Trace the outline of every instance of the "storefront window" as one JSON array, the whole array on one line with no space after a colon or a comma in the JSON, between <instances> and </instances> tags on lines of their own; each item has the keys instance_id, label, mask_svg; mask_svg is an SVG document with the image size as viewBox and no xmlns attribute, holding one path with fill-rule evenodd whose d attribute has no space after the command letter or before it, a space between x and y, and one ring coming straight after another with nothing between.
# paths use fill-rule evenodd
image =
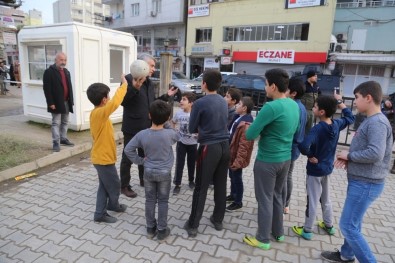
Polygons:
<instances>
[{"instance_id":1,"label":"storefront window","mask_svg":"<svg viewBox=\"0 0 395 263\"><path fill-rule=\"evenodd\" d=\"M28 46L28 55L29 75L31 80L42 80L45 69L47 68L55 62L55 57L57 53L62 51L62 45L38 45L36 46Z\"/></svg>"}]
</instances>

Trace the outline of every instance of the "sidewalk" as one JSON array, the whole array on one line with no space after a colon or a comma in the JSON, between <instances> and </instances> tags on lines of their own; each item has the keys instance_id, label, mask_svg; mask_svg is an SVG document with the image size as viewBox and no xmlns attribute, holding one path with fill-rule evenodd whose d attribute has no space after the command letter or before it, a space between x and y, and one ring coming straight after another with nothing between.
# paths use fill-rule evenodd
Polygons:
<instances>
[{"instance_id":1,"label":"sidewalk","mask_svg":"<svg viewBox=\"0 0 395 263\"><path fill-rule=\"evenodd\" d=\"M307 241L296 236L291 229L292 225L303 225L306 202L305 183L305 157L301 157L296 163L293 179L294 185L290 213L284 218L285 243L272 242L272 250L265 251L245 245L241 240L245 234L254 235L257 228L257 205L254 192L253 162L243 172L245 190L242 211L226 214L224 220L224 230L216 232L209 220L213 210L213 190L209 189L206 205L197 238L188 238L186 231L181 228L190 215L192 196L192 192L185 183L187 176L185 172L181 193L177 196L170 196L168 220L172 235L163 243L145 238L144 188L138 186L138 174L136 166L132 165L132 187L138 194L137 198L131 199L121 195L120 202L126 204L128 208L125 213L111 213L119 219L115 224L93 223L93 217L98 183L97 174L89 159L83 159L78 162L46 174L3 186L0 196L0 262L178 262L264 262L290 262L294 263L323 262L320 258L320 251L340 248L343 240L339 231L332 237L315 227L313 241ZM395 177L389 174L383 194L367 212L363 227L363 232L379 262L395 262L395 230L393 224L395 213ZM65 156L90 143L90 137L76 133L71 133L69 138L78 144L54 154L50 149L50 129L42 128L26 123L23 116L0 117L0 133L6 131L19 136L28 136L48 146L50 152L48 156ZM344 200L347 184L345 171L335 170L331 177L331 186L335 226L337 229ZM118 159L117 166L118 172L122 145L118 145L117 149ZM252 157L255 159L257 146ZM0 106L4 98L0 97ZM320 212L316 218L322 218Z\"/></svg>"}]
</instances>

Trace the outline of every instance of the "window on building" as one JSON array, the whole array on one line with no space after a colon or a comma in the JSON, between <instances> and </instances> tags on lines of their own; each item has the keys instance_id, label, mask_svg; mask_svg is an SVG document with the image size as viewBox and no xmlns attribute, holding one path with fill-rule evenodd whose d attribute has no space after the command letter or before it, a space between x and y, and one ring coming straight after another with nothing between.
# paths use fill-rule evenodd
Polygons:
<instances>
[{"instance_id":1,"label":"window on building","mask_svg":"<svg viewBox=\"0 0 395 263\"><path fill-rule=\"evenodd\" d=\"M56 54L62 51L62 45L53 45L47 44L49 45L36 45L28 46L28 58L29 74L30 80L42 80L45 69L49 67L50 65L54 64Z\"/></svg>"},{"instance_id":2,"label":"window on building","mask_svg":"<svg viewBox=\"0 0 395 263\"><path fill-rule=\"evenodd\" d=\"M385 67L379 66L372 66L371 75L371 76L384 77L385 69Z\"/></svg>"},{"instance_id":3,"label":"window on building","mask_svg":"<svg viewBox=\"0 0 395 263\"><path fill-rule=\"evenodd\" d=\"M210 3L216 2L220 2L220 0L190 0L190 5L198 5Z\"/></svg>"},{"instance_id":4,"label":"window on building","mask_svg":"<svg viewBox=\"0 0 395 263\"><path fill-rule=\"evenodd\" d=\"M123 48L114 47L110 47L110 82L113 83L119 83L119 75L120 77L123 71L124 73L123 67L124 63L123 58L124 51Z\"/></svg>"},{"instance_id":5,"label":"window on building","mask_svg":"<svg viewBox=\"0 0 395 263\"><path fill-rule=\"evenodd\" d=\"M369 76L370 74L370 68L371 70L370 66L364 65L359 65L358 70L358 74L356 75L364 75Z\"/></svg>"},{"instance_id":6,"label":"window on building","mask_svg":"<svg viewBox=\"0 0 395 263\"><path fill-rule=\"evenodd\" d=\"M135 4L131 4L131 17L139 16L139 11L140 11L139 7L139 3L133 3Z\"/></svg>"},{"instance_id":7,"label":"window on building","mask_svg":"<svg viewBox=\"0 0 395 263\"><path fill-rule=\"evenodd\" d=\"M211 42L212 34L212 29L210 28L207 28L203 29L196 29L196 38L195 42L197 43L206 42Z\"/></svg>"},{"instance_id":8,"label":"window on building","mask_svg":"<svg viewBox=\"0 0 395 263\"><path fill-rule=\"evenodd\" d=\"M307 41L309 32L309 23L303 24L292 24L270 25L253 25L249 26L227 27L224 28L223 41L227 42L230 41L241 41L245 42L262 41Z\"/></svg>"},{"instance_id":9,"label":"window on building","mask_svg":"<svg viewBox=\"0 0 395 263\"><path fill-rule=\"evenodd\" d=\"M152 0L152 4L153 10L151 10L157 13L161 13L162 0Z\"/></svg>"},{"instance_id":10,"label":"window on building","mask_svg":"<svg viewBox=\"0 0 395 263\"><path fill-rule=\"evenodd\" d=\"M138 46L142 46L143 44L143 36L141 35L134 35L135 38Z\"/></svg>"},{"instance_id":11,"label":"window on building","mask_svg":"<svg viewBox=\"0 0 395 263\"><path fill-rule=\"evenodd\" d=\"M344 67L343 71L344 75L356 75L357 69L357 65L355 64L345 64Z\"/></svg>"}]
</instances>

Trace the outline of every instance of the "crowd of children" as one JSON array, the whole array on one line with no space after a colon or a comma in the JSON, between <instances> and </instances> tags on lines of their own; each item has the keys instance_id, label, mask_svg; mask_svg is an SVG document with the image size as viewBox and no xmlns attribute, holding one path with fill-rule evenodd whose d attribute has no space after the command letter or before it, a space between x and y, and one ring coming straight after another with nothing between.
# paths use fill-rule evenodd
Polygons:
<instances>
[{"instance_id":1,"label":"crowd of children","mask_svg":"<svg viewBox=\"0 0 395 263\"><path fill-rule=\"evenodd\" d=\"M180 193L183 170L187 155L188 187L193 190L190 216L183 226L189 237L196 237L206 201L209 184L214 184L214 207L210 220L217 232L222 230L225 211L233 212L243 208L243 182L242 169L249 165L255 140L259 137L257 154L253 169L255 192L258 207L257 214L258 229L255 236L246 236L242 239L246 244L265 250L271 249L270 239L280 242L284 241L283 214L288 214L292 188L292 174L294 163L301 153L307 156L306 175L307 206L304 226L295 226L291 229L299 236L311 241L316 217L317 205L321 203L323 221L318 221L318 226L331 235L335 234L329 188L330 176L334 168L347 168L348 186L346 198L340 222L340 229L344 237L344 243L339 252L323 251L321 257L331 262L354 262L355 258L362 262L375 262L375 258L361 233L361 225L365 212L383 190L385 178L388 173L393 140L391 127L387 118L379 111L382 94L380 85L373 81L364 82L355 89L355 104L358 111L367 115L367 119L359 127L348 151L342 151L335 155L340 132L354 121L354 116L344 103L340 95L320 96L315 100L312 112L319 121L305 136L304 131L307 117L306 110L300 101L306 89L302 81L289 78L287 72L281 69L266 70L266 96L272 100L264 105L254 120L251 114L254 104L251 97L243 97L239 90L230 87L223 98L217 92L221 85L221 73L216 70L206 70L203 75L202 90L207 94L198 100L193 93L183 93L179 109L170 120L172 110L168 103L157 99L149 106L149 114L152 124L150 128L138 132L124 148L124 153L133 163L144 166L145 209L147 236L152 239L156 234L158 240L165 240L170 234L167 218L171 185L171 171L174 163L173 144L177 144L173 196ZM98 173L99 183L94 221L98 222L113 223L118 219L108 214L107 210L121 212L126 211L126 206L119 203L120 181L115 167L116 157L113 129L109 117L122 102L127 86L126 79L122 75L122 84L117 90L113 98L109 99L109 87L100 83L92 84L87 91L88 98L95 107L90 116L93 144L91 156L92 162ZM133 76L133 86L138 90L147 78L143 76ZM342 111L342 118L332 119L337 109ZM228 174L230 179L230 193L226 195ZM138 155L139 148L144 150L144 158ZM172 127L166 127L170 121Z\"/></svg>"}]
</instances>

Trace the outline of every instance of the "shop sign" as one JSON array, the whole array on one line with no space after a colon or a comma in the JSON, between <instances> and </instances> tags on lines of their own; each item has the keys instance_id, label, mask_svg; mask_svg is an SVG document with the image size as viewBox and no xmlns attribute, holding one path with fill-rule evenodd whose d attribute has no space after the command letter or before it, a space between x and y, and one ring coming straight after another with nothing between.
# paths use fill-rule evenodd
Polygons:
<instances>
[{"instance_id":1,"label":"shop sign","mask_svg":"<svg viewBox=\"0 0 395 263\"><path fill-rule=\"evenodd\" d=\"M213 52L213 46L211 45L200 45L196 46L192 46L191 53L192 54L198 55L207 54L212 54Z\"/></svg>"},{"instance_id":2,"label":"shop sign","mask_svg":"<svg viewBox=\"0 0 395 263\"><path fill-rule=\"evenodd\" d=\"M192 6L188 8L188 17L196 17L205 16L209 16L209 4L205 4L205 5Z\"/></svg>"},{"instance_id":3,"label":"shop sign","mask_svg":"<svg viewBox=\"0 0 395 263\"><path fill-rule=\"evenodd\" d=\"M219 63L218 63L219 61L214 57L210 58L204 58L204 66L205 70L207 68L219 68Z\"/></svg>"},{"instance_id":4,"label":"shop sign","mask_svg":"<svg viewBox=\"0 0 395 263\"><path fill-rule=\"evenodd\" d=\"M14 33L7 32L3 32L3 43L7 45L17 45L16 34Z\"/></svg>"},{"instance_id":5,"label":"shop sign","mask_svg":"<svg viewBox=\"0 0 395 263\"><path fill-rule=\"evenodd\" d=\"M224 65L228 65L232 63L232 57L221 57L221 64Z\"/></svg>"},{"instance_id":6,"label":"shop sign","mask_svg":"<svg viewBox=\"0 0 395 263\"><path fill-rule=\"evenodd\" d=\"M295 8L308 7L324 5L325 1L323 0L286 0L286 8Z\"/></svg>"},{"instance_id":7,"label":"shop sign","mask_svg":"<svg viewBox=\"0 0 395 263\"><path fill-rule=\"evenodd\" d=\"M295 52L294 50L258 50L257 55L257 63L264 63L283 64L294 64Z\"/></svg>"}]
</instances>

